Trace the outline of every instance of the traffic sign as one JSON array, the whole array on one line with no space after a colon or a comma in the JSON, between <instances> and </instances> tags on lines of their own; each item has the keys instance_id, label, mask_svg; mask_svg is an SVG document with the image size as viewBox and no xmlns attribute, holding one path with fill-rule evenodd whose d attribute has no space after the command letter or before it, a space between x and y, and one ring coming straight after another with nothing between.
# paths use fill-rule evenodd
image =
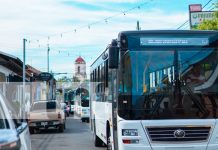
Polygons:
<instances>
[{"instance_id":1,"label":"traffic sign","mask_svg":"<svg viewBox=\"0 0 218 150\"><path fill-rule=\"evenodd\" d=\"M53 77L54 76L50 73L47 72L43 72L39 74L38 79L42 81L48 81L52 79Z\"/></svg>"},{"instance_id":2,"label":"traffic sign","mask_svg":"<svg viewBox=\"0 0 218 150\"><path fill-rule=\"evenodd\" d=\"M214 11L204 11L200 12L191 12L190 17L190 22L191 28L195 27L197 26L205 20L211 20L215 18L215 14Z\"/></svg>"},{"instance_id":3,"label":"traffic sign","mask_svg":"<svg viewBox=\"0 0 218 150\"><path fill-rule=\"evenodd\" d=\"M192 12L201 12L202 10L202 5L200 4L193 4L189 5L189 11Z\"/></svg>"}]
</instances>

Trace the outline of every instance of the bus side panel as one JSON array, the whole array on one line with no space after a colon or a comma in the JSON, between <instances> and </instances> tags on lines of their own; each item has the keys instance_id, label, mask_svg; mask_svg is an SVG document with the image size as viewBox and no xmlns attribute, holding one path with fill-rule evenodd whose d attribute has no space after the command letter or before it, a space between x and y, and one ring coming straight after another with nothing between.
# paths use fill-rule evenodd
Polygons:
<instances>
[{"instance_id":1,"label":"bus side panel","mask_svg":"<svg viewBox=\"0 0 218 150\"><path fill-rule=\"evenodd\" d=\"M106 111L105 106L105 102L95 102L97 101L93 102L93 107L95 123L96 134L105 144L107 143L106 132L106 124L107 120L106 116L107 116L105 109Z\"/></svg>"}]
</instances>

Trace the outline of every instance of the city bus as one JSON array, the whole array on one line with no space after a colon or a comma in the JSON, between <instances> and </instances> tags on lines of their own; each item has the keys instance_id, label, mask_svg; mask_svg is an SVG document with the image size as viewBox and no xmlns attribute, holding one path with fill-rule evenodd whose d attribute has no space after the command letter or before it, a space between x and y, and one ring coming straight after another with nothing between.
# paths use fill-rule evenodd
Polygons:
<instances>
[{"instance_id":1,"label":"city bus","mask_svg":"<svg viewBox=\"0 0 218 150\"><path fill-rule=\"evenodd\" d=\"M74 109L75 105L74 96L75 95L73 90L69 90L65 92L64 95L64 101L68 106L69 104L70 109L70 113L73 114L74 114L75 107Z\"/></svg>"},{"instance_id":2,"label":"city bus","mask_svg":"<svg viewBox=\"0 0 218 150\"><path fill-rule=\"evenodd\" d=\"M102 54L91 64L90 75L91 85L90 89L91 121L91 128L94 134L94 143L96 147L104 145L109 149L118 150L175 150L179 149L188 150L214 150L218 149L218 54L218 31L169 30L163 31L152 30L150 31L128 31L120 32L117 39L113 40Z\"/></svg>"},{"instance_id":3,"label":"city bus","mask_svg":"<svg viewBox=\"0 0 218 150\"><path fill-rule=\"evenodd\" d=\"M76 110L75 110L77 115L79 116L82 122L86 122L85 121L89 122L90 118L90 111L89 102L90 104L89 97L89 90L88 86L84 87L78 87L80 88L76 89L75 106Z\"/></svg>"}]
</instances>

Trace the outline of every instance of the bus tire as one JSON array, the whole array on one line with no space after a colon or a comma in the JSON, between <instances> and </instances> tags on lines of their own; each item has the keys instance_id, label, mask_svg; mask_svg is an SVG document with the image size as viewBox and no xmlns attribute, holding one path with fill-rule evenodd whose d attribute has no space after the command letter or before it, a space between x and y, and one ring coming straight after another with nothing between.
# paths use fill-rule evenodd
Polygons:
<instances>
[{"instance_id":1,"label":"bus tire","mask_svg":"<svg viewBox=\"0 0 218 150\"><path fill-rule=\"evenodd\" d=\"M103 143L101 139L96 135L95 136L95 140L94 141L95 147L102 147Z\"/></svg>"},{"instance_id":2,"label":"bus tire","mask_svg":"<svg viewBox=\"0 0 218 150\"><path fill-rule=\"evenodd\" d=\"M102 147L103 145L103 141L96 135L96 131L95 118L94 121L94 143L95 147Z\"/></svg>"}]
</instances>

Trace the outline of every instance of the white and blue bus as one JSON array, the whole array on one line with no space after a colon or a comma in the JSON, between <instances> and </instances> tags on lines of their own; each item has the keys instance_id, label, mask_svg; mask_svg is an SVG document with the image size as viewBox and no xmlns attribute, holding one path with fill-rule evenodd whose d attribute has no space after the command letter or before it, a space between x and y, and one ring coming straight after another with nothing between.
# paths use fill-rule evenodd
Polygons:
<instances>
[{"instance_id":1,"label":"white and blue bus","mask_svg":"<svg viewBox=\"0 0 218 150\"><path fill-rule=\"evenodd\" d=\"M80 85L80 87L75 90L75 107L76 111L75 109L76 114L80 117L82 122L86 122L85 121L89 122L90 118L90 108L89 104L90 106L89 89L89 85L85 83L84 83Z\"/></svg>"},{"instance_id":2,"label":"white and blue bus","mask_svg":"<svg viewBox=\"0 0 218 150\"><path fill-rule=\"evenodd\" d=\"M118 36L94 62L91 66L91 89L90 93L91 107L91 125L95 139L95 146L107 145L107 149L120 150L175 150L179 149L188 150L218 150L218 31L196 31L168 30L166 31L127 31L121 32Z\"/></svg>"},{"instance_id":3,"label":"white and blue bus","mask_svg":"<svg viewBox=\"0 0 218 150\"><path fill-rule=\"evenodd\" d=\"M70 109L70 113L73 114L74 114L75 108L75 100L74 99L75 93L73 92L76 92L71 89L69 90L68 91L64 93L64 101L68 106L69 104Z\"/></svg>"}]
</instances>

